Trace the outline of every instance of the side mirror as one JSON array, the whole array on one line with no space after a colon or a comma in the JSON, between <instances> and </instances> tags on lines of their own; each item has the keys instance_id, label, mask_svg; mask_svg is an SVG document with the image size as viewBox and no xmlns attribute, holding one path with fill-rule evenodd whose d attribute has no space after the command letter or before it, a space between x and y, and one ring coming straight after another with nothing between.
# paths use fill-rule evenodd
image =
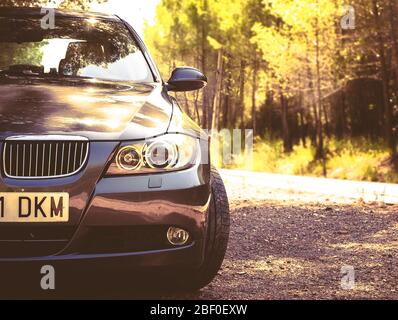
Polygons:
<instances>
[{"instance_id":1,"label":"side mirror","mask_svg":"<svg viewBox=\"0 0 398 320\"><path fill-rule=\"evenodd\" d=\"M203 73L196 69L191 67L177 67L172 73L171 77L167 83L166 86L169 91L173 91L178 92L199 90L207 85L207 77Z\"/></svg>"}]
</instances>

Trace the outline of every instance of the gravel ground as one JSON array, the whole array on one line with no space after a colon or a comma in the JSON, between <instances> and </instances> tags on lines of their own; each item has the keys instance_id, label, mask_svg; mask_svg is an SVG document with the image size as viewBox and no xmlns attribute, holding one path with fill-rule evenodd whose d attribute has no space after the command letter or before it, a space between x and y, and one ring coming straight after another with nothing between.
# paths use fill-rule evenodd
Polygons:
<instances>
[{"instance_id":1,"label":"gravel ground","mask_svg":"<svg viewBox=\"0 0 398 320\"><path fill-rule=\"evenodd\" d=\"M280 190L266 189L260 190L254 187L234 185L226 181L231 205L231 232L229 246L222 269L212 283L200 291L191 294L171 295L123 286L124 278L118 279L113 275L106 277L110 281L108 285L82 294L83 290L73 290L72 297L78 298L181 299L398 299L398 206L375 203L368 204L341 199L335 199L315 194L299 194ZM341 268L345 266L352 266L355 271L355 283L352 289L341 289ZM46 293L45 298L58 298L51 293ZM76 295L79 291L83 296Z\"/></svg>"},{"instance_id":2,"label":"gravel ground","mask_svg":"<svg viewBox=\"0 0 398 320\"><path fill-rule=\"evenodd\" d=\"M396 206L388 206L357 204L346 205L327 203L300 203L288 201L244 201L232 201L232 229L228 252L223 266L217 278L207 287L191 298L213 299L398 299L398 215ZM355 286L351 289L341 289L341 270L342 266L353 266L355 271Z\"/></svg>"},{"instance_id":3,"label":"gravel ground","mask_svg":"<svg viewBox=\"0 0 398 320\"><path fill-rule=\"evenodd\" d=\"M229 183L227 178L227 188L231 204L231 233L228 251L222 268L215 280L200 292L190 297L194 299L398 299L398 205L387 205L380 203L366 203L316 194L299 194L284 190L260 189L253 186L242 186ZM355 283L352 288L342 289L342 268L354 268Z\"/></svg>"},{"instance_id":4,"label":"gravel ground","mask_svg":"<svg viewBox=\"0 0 398 320\"><path fill-rule=\"evenodd\" d=\"M253 186L232 185L227 178L226 183L231 205L231 230L229 246L223 266L218 275L210 285L198 292L189 295L161 296L166 299L352 299L398 299L398 205L387 205L380 203L366 203L318 194L300 194L284 190L260 189ZM355 282L353 287L342 289L342 268L354 268Z\"/></svg>"}]
</instances>

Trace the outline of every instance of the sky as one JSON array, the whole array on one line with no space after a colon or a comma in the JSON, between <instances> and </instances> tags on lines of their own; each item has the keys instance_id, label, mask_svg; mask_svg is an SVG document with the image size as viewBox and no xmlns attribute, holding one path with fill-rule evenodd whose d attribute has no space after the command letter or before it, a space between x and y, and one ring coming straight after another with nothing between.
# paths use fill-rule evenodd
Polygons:
<instances>
[{"instance_id":1,"label":"sky","mask_svg":"<svg viewBox=\"0 0 398 320\"><path fill-rule=\"evenodd\" d=\"M146 20L149 24L153 24L155 19L156 7L160 0L108 0L108 2L101 4L94 3L91 7L91 11L103 12L107 13L116 14L126 21L131 24L138 33L143 37L143 31L144 23Z\"/></svg>"}]
</instances>

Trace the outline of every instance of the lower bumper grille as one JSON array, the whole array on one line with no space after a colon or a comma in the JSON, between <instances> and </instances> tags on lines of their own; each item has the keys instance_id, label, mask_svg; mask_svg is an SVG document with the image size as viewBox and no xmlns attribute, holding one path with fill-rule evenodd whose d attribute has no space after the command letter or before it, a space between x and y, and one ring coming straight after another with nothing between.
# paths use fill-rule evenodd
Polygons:
<instances>
[{"instance_id":1,"label":"lower bumper grille","mask_svg":"<svg viewBox=\"0 0 398 320\"><path fill-rule=\"evenodd\" d=\"M0 258L31 257L52 255L55 254L66 247L72 236L76 228L69 226L53 226L48 227L30 226L9 226L0 227Z\"/></svg>"},{"instance_id":2,"label":"lower bumper grille","mask_svg":"<svg viewBox=\"0 0 398 320\"><path fill-rule=\"evenodd\" d=\"M37 257L41 257L53 255L59 252L66 247L69 241L42 241L44 242L36 241L31 242L21 241L17 241L13 242L7 241L0 241L0 258L16 258Z\"/></svg>"},{"instance_id":3,"label":"lower bumper grille","mask_svg":"<svg viewBox=\"0 0 398 320\"><path fill-rule=\"evenodd\" d=\"M119 253L128 252L136 252L167 249L172 247L168 242L166 238L166 233L169 226L136 226L132 227L95 227L90 230L84 239L82 239L82 244L78 249L79 253L92 254Z\"/></svg>"}]
</instances>

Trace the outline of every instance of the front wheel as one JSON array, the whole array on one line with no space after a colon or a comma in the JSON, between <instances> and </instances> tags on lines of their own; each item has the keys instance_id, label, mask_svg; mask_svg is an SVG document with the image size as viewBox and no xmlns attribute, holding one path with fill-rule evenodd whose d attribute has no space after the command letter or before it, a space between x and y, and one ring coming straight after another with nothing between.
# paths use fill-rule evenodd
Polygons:
<instances>
[{"instance_id":1,"label":"front wheel","mask_svg":"<svg viewBox=\"0 0 398 320\"><path fill-rule=\"evenodd\" d=\"M228 199L224 184L220 175L216 169L212 166L211 173L211 189L212 195L208 215L208 220L207 235L204 261L202 265L199 269L191 270L179 275L180 288L188 290L197 290L209 284L217 274L222 264L227 248L230 229L230 216Z\"/></svg>"}]
</instances>

